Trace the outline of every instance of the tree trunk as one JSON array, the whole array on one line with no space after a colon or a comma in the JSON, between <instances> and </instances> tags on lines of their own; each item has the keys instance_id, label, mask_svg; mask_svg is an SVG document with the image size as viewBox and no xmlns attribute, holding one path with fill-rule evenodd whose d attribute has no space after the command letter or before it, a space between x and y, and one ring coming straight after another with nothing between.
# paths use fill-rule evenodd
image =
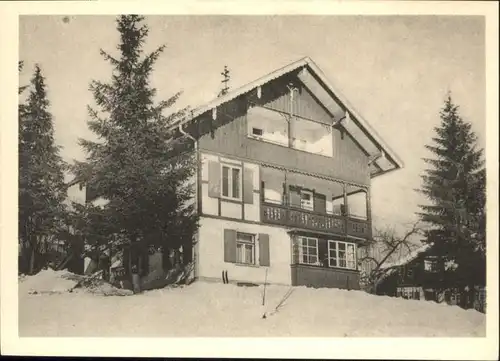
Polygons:
<instances>
[{"instance_id":1,"label":"tree trunk","mask_svg":"<svg viewBox=\"0 0 500 361\"><path fill-rule=\"evenodd\" d=\"M30 275L33 275L35 266L35 260L36 254L35 247L32 246L30 252L29 265L29 269L28 271Z\"/></svg>"},{"instance_id":2,"label":"tree trunk","mask_svg":"<svg viewBox=\"0 0 500 361\"><path fill-rule=\"evenodd\" d=\"M162 252L162 261L163 269L165 272L169 271L172 267L170 259L170 249L165 247L163 247Z\"/></svg>"}]
</instances>

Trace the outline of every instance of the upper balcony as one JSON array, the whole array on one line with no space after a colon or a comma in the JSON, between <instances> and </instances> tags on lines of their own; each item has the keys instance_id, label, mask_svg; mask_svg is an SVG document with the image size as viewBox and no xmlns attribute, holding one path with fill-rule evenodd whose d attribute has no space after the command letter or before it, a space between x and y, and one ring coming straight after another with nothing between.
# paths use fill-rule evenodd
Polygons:
<instances>
[{"instance_id":1,"label":"upper balcony","mask_svg":"<svg viewBox=\"0 0 500 361\"><path fill-rule=\"evenodd\" d=\"M267 167L261 167L262 190L261 195L261 222L287 226L288 227L367 239L371 238L371 226L369 196L367 188L325 179L321 179L298 173Z\"/></svg>"}]
</instances>

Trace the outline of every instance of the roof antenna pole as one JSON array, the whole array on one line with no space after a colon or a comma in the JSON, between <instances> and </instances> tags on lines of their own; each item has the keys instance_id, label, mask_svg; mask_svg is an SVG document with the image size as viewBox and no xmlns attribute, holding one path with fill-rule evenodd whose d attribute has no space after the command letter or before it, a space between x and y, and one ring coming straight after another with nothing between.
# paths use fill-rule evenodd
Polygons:
<instances>
[{"instance_id":1,"label":"roof antenna pole","mask_svg":"<svg viewBox=\"0 0 500 361\"><path fill-rule=\"evenodd\" d=\"M223 76L223 80L220 82L223 84L223 88L221 90L218 95L218 97L222 96L228 93L229 91L229 87L228 83L230 79L230 72L226 64L224 67L223 73L222 71L221 74Z\"/></svg>"}]
</instances>

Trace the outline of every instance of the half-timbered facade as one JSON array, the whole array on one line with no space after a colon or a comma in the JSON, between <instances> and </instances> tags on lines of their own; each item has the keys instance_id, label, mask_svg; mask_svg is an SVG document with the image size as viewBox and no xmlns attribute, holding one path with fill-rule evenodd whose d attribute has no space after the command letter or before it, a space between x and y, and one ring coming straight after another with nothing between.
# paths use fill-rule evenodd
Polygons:
<instances>
[{"instance_id":1,"label":"half-timbered facade","mask_svg":"<svg viewBox=\"0 0 500 361\"><path fill-rule=\"evenodd\" d=\"M321 71L308 57L278 70L241 88L231 92L194 111L191 117L176 125L180 135L188 136L195 142L199 169L196 181L198 211L201 217L194 253L195 267L195 278L220 280L224 273L230 281L261 283L266 281L270 283L354 289L359 288L357 249L371 240L372 219L370 203L370 182L373 177L402 167L402 163L366 122L332 86Z\"/></svg>"}]
</instances>

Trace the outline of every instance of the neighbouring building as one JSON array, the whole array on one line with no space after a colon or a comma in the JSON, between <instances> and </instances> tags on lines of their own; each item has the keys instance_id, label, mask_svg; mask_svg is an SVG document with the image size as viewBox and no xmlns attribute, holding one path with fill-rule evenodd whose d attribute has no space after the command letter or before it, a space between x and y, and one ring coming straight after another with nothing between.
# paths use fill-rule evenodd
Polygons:
<instances>
[{"instance_id":1,"label":"neighbouring building","mask_svg":"<svg viewBox=\"0 0 500 361\"><path fill-rule=\"evenodd\" d=\"M403 298L408 299L433 301L440 302L445 302L450 305L457 305L462 306L469 303L468 300L461 299L462 295L458 287L454 287L441 291L439 286L443 281L443 272L440 272L440 263L430 244L425 244L394 263L389 263L383 266L388 270L377 287L377 294ZM477 285L464 297L471 297L473 307L480 312L486 312L486 289L484 285ZM444 264L445 269L453 266L454 262L450 260Z\"/></svg>"},{"instance_id":2,"label":"neighbouring building","mask_svg":"<svg viewBox=\"0 0 500 361\"><path fill-rule=\"evenodd\" d=\"M223 276L231 282L280 284L359 289L358 249L370 242L372 235L372 218L370 202L370 186L372 178L403 167L402 162L365 120L335 88L311 59L304 58L217 98L204 106L195 109L191 116L174 125L172 130L193 140L199 166L196 178L196 202L201 221L192 252L194 279L222 281Z\"/></svg>"}]
</instances>

